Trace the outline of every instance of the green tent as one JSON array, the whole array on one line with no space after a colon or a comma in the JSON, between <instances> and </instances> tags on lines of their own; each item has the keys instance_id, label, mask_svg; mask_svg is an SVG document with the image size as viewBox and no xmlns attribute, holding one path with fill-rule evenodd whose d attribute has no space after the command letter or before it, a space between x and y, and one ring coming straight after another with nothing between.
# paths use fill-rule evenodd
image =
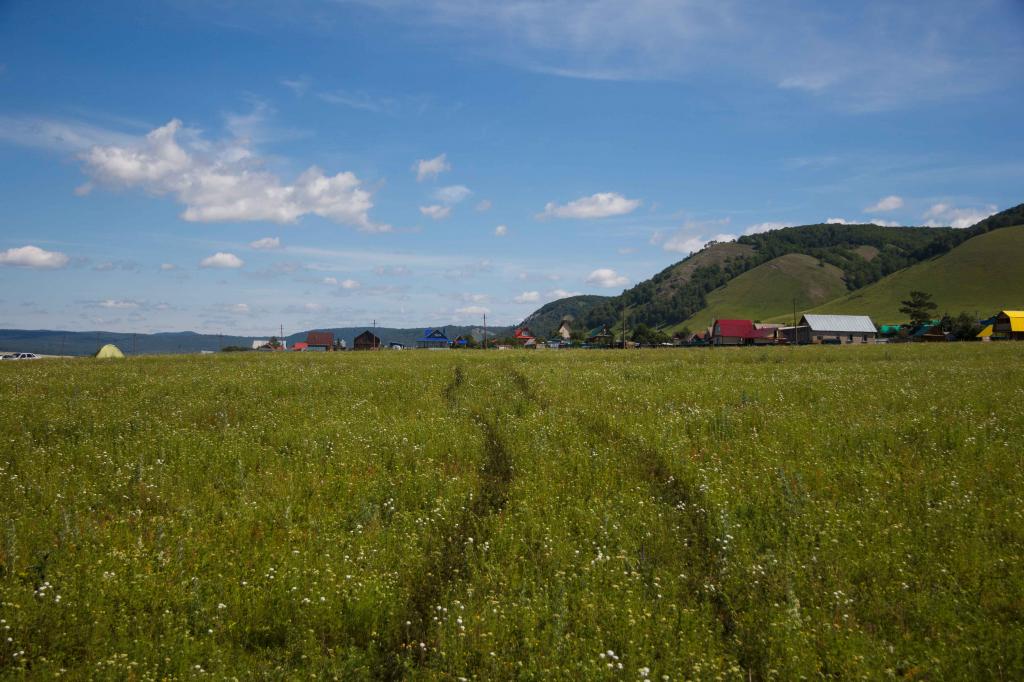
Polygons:
<instances>
[{"instance_id":1,"label":"green tent","mask_svg":"<svg viewBox=\"0 0 1024 682\"><path fill-rule=\"evenodd\" d=\"M121 350L116 346L112 344L106 344L99 349L93 357L104 359L102 358L123 358L125 357Z\"/></svg>"}]
</instances>

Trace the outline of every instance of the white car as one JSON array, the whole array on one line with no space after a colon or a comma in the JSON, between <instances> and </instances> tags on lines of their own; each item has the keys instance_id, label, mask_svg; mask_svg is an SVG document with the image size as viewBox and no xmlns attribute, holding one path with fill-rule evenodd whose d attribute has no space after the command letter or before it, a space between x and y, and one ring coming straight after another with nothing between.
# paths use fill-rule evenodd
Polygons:
<instances>
[{"instance_id":1,"label":"white car","mask_svg":"<svg viewBox=\"0 0 1024 682\"><path fill-rule=\"evenodd\" d=\"M12 353L0 357L0 359L5 360L33 360L40 359L39 356L33 353Z\"/></svg>"}]
</instances>

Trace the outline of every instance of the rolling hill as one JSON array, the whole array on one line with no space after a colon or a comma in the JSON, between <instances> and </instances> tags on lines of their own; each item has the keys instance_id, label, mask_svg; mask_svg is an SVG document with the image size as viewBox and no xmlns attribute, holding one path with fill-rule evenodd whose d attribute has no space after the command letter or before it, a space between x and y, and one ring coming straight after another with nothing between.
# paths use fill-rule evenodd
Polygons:
<instances>
[{"instance_id":1,"label":"rolling hill","mask_svg":"<svg viewBox=\"0 0 1024 682\"><path fill-rule=\"evenodd\" d=\"M1024 225L1024 203L986 218L970 228L819 224L787 228L741 237L734 242L712 244L614 297L577 297L551 302L526 319L532 330L542 336L552 333L563 315L572 315L581 327L617 326L625 308L632 326L642 324L668 331L704 327L709 319L716 316L790 320L795 298L798 308L830 309L830 298L839 307L832 312L859 311L891 318L914 282L920 281L919 287L934 293L941 309L956 312L1003 307L1021 299L1010 280L1021 277L1013 271L1021 236L1012 226ZM994 254L988 246L1000 243L1007 252ZM990 242L988 236L1009 231Z\"/></svg>"},{"instance_id":2,"label":"rolling hill","mask_svg":"<svg viewBox=\"0 0 1024 682\"><path fill-rule=\"evenodd\" d=\"M799 309L809 308L844 295L847 291L843 270L805 254L787 254L764 263L732 279L724 285L707 295L707 305L682 323L667 331L676 331L683 328L694 330L708 326L714 318L735 318L760 320L791 312L794 304Z\"/></svg>"},{"instance_id":3,"label":"rolling hill","mask_svg":"<svg viewBox=\"0 0 1024 682\"><path fill-rule=\"evenodd\" d=\"M980 234L943 255L896 272L873 284L813 308L809 312L844 314L867 314L880 323L904 321L905 316L899 310L901 300L906 299L911 289L931 293L940 313L956 314L963 311L982 317L1005 308L1018 309L1024 305L1024 226L1015 226Z\"/></svg>"}]
</instances>

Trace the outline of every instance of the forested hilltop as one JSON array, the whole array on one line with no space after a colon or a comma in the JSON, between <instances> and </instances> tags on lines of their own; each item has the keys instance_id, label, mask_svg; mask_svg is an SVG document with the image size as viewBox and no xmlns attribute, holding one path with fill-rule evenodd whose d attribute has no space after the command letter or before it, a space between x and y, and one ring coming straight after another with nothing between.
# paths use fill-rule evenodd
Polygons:
<instances>
[{"instance_id":1,"label":"forested hilltop","mask_svg":"<svg viewBox=\"0 0 1024 682\"><path fill-rule=\"evenodd\" d=\"M625 309L632 324L645 324L652 327L672 328L707 307L707 295L748 271L791 254L800 254L817 259L819 266L837 268L847 291L855 291L896 272L946 253L974 236L1005 227L1024 224L1024 203L985 219L968 229L955 229L947 227L887 227L870 224L855 225L819 224L785 228L739 238L734 242L708 244L705 248L616 296L562 299L548 304L526 319L541 336L551 333L563 314L573 316L579 326L591 328L604 324L615 326ZM780 297L787 298L792 292L779 292Z\"/></svg>"}]
</instances>

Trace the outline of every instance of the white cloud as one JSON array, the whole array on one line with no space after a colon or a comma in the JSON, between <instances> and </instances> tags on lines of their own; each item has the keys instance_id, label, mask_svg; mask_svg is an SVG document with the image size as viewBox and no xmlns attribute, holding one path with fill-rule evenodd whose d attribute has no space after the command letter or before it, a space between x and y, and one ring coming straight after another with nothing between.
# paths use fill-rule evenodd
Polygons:
<instances>
[{"instance_id":1,"label":"white cloud","mask_svg":"<svg viewBox=\"0 0 1024 682\"><path fill-rule=\"evenodd\" d=\"M251 312L249 304L243 303L237 303L225 306L226 311L237 314L248 314Z\"/></svg>"},{"instance_id":2,"label":"white cloud","mask_svg":"<svg viewBox=\"0 0 1024 682\"><path fill-rule=\"evenodd\" d=\"M607 268L601 268L592 271L586 278L586 283L592 285L604 288L610 288L623 287L630 282L627 277L620 275L613 269Z\"/></svg>"},{"instance_id":3,"label":"white cloud","mask_svg":"<svg viewBox=\"0 0 1024 682\"><path fill-rule=\"evenodd\" d=\"M855 221L850 221L844 218L838 217L829 217L825 222L825 224L829 224L848 225L859 224Z\"/></svg>"},{"instance_id":4,"label":"white cloud","mask_svg":"<svg viewBox=\"0 0 1024 682\"><path fill-rule=\"evenodd\" d=\"M491 209L493 204L491 200L487 199L483 199L476 204L475 210L479 212L485 212Z\"/></svg>"},{"instance_id":5,"label":"white cloud","mask_svg":"<svg viewBox=\"0 0 1024 682\"><path fill-rule=\"evenodd\" d=\"M724 73L752 84L771 84L796 94L804 93L853 111L872 111L1014 87L1024 64L1017 34L1019 23L1014 0L968 3L958 0L932 0L928 12L882 3L858 4L852 11L833 9L813 0L794 0L783 9L756 2L702 2L675 0L590 0L505 0L501 2L438 0L357 0L443 43L466 42L474 54L537 72L575 78L650 81L684 80L696 74Z\"/></svg>"},{"instance_id":6,"label":"white cloud","mask_svg":"<svg viewBox=\"0 0 1024 682\"><path fill-rule=\"evenodd\" d=\"M265 237L249 243L250 248L258 250L273 250L278 249L282 246L279 237Z\"/></svg>"},{"instance_id":7,"label":"white cloud","mask_svg":"<svg viewBox=\"0 0 1024 682\"><path fill-rule=\"evenodd\" d=\"M540 293L537 291L526 291L514 297L514 302L522 304L525 303L534 303L540 301Z\"/></svg>"},{"instance_id":8,"label":"white cloud","mask_svg":"<svg viewBox=\"0 0 1024 682\"><path fill-rule=\"evenodd\" d=\"M428 179L437 178L442 172L449 171L451 167L446 158L446 154L443 153L438 156L427 160L418 160L413 166L417 176L417 181L422 181Z\"/></svg>"},{"instance_id":9,"label":"white cloud","mask_svg":"<svg viewBox=\"0 0 1024 682\"><path fill-rule=\"evenodd\" d=\"M236 139L215 144L204 140L196 130L183 129L181 121L174 120L129 144L93 146L80 155L85 169L95 183L112 187L138 187L153 195L172 195L186 207L180 217L190 222L267 221L292 224L304 215L311 214L371 232L390 231L390 226L373 222L368 214L373 205L370 192L362 188L362 182L350 171L328 176L315 166L310 167L288 185L261 167L262 161L250 148L247 139Z\"/></svg>"},{"instance_id":10,"label":"white cloud","mask_svg":"<svg viewBox=\"0 0 1024 682\"><path fill-rule=\"evenodd\" d=\"M540 218L554 217L559 218L588 219L601 218L627 214L635 210L643 202L633 199L629 199L615 192L607 192L605 193L596 193L588 197L582 197L563 205L558 205L553 202L547 203L543 212L536 217Z\"/></svg>"},{"instance_id":11,"label":"white cloud","mask_svg":"<svg viewBox=\"0 0 1024 682\"><path fill-rule=\"evenodd\" d=\"M752 235L793 226L789 223L773 222L769 221L752 225L744 231L744 235Z\"/></svg>"},{"instance_id":12,"label":"white cloud","mask_svg":"<svg viewBox=\"0 0 1024 682\"><path fill-rule=\"evenodd\" d=\"M161 271L171 271L177 269L177 265L170 263L163 263L159 266Z\"/></svg>"},{"instance_id":13,"label":"white cloud","mask_svg":"<svg viewBox=\"0 0 1024 682\"><path fill-rule=\"evenodd\" d=\"M138 302L129 300L123 300L107 299L96 304L101 308L110 309L133 309L138 308L140 304Z\"/></svg>"},{"instance_id":14,"label":"white cloud","mask_svg":"<svg viewBox=\"0 0 1024 682\"><path fill-rule=\"evenodd\" d=\"M244 261L235 255L230 253L222 252L218 252L200 261L200 267L207 268L235 269L240 268L244 265Z\"/></svg>"},{"instance_id":15,"label":"white cloud","mask_svg":"<svg viewBox=\"0 0 1024 682\"><path fill-rule=\"evenodd\" d=\"M361 283L354 279L347 279L339 280L335 277L329 275L321 280L324 285L336 286L346 290L353 290L361 288Z\"/></svg>"},{"instance_id":16,"label":"white cloud","mask_svg":"<svg viewBox=\"0 0 1024 682\"><path fill-rule=\"evenodd\" d=\"M506 225L502 224L497 226L494 230L495 236L500 237L505 237L508 233L508 229Z\"/></svg>"},{"instance_id":17,"label":"white cloud","mask_svg":"<svg viewBox=\"0 0 1024 682\"><path fill-rule=\"evenodd\" d=\"M281 79L280 84L289 89L299 97L303 96L308 90L311 84L311 80L308 76L304 76L294 79Z\"/></svg>"},{"instance_id":18,"label":"white cloud","mask_svg":"<svg viewBox=\"0 0 1024 682\"><path fill-rule=\"evenodd\" d=\"M394 114L398 112L400 105L399 101L392 98L382 97L376 97L364 92L337 91L317 93L317 97L329 103L344 106L354 109L375 113Z\"/></svg>"},{"instance_id":19,"label":"white cloud","mask_svg":"<svg viewBox=\"0 0 1024 682\"><path fill-rule=\"evenodd\" d=\"M627 255L635 253L637 249L633 247L621 247L616 250L619 255Z\"/></svg>"},{"instance_id":20,"label":"white cloud","mask_svg":"<svg viewBox=\"0 0 1024 682\"><path fill-rule=\"evenodd\" d=\"M464 185L453 185L437 189L434 193L435 199L445 204L453 205L459 203L471 195L472 191Z\"/></svg>"},{"instance_id":21,"label":"white cloud","mask_svg":"<svg viewBox=\"0 0 1024 682\"><path fill-rule=\"evenodd\" d=\"M546 292L546 297L552 300L556 300L581 295L582 292L577 292L560 289L553 289L553 290Z\"/></svg>"},{"instance_id":22,"label":"white cloud","mask_svg":"<svg viewBox=\"0 0 1024 682\"><path fill-rule=\"evenodd\" d=\"M466 306L468 307L457 308L455 312L460 315L482 315L490 313L490 309L483 306Z\"/></svg>"},{"instance_id":23,"label":"white cloud","mask_svg":"<svg viewBox=\"0 0 1024 682\"><path fill-rule=\"evenodd\" d=\"M0 116L0 139L19 145L61 152L77 152L86 150L96 145L121 144L130 144L136 139L132 136L78 121L65 121L32 117L24 118Z\"/></svg>"},{"instance_id":24,"label":"white cloud","mask_svg":"<svg viewBox=\"0 0 1024 682\"><path fill-rule=\"evenodd\" d=\"M809 74L798 76L792 76L784 78L779 82L778 86L783 89L791 89L802 90L812 92L818 92L823 90L835 82L835 76L828 74Z\"/></svg>"},{"instance_id":25,"label":"white cloud","mask_svg":"<svg viewBox=\"0 0 1024 682\"><path fill-rule=\"evenodd\" d=\"M318 303L308 302L303 305L304 310L310 312L319 312L325 309L325 305Z\"/></svg>"},{"instance_id":26,"label":"white cloud","mask_svg":"<svg viewBox=\"0 0 1024 682\"><path fill-rule=\"evenodd\" d=\"M734 241L738 236L731 234L717 234L710 238L706 239L702 236L690 236L686 235L681 232L677 232L664 240L662 247L665 251L689 254L699 251L712 242L720 243Z\"/></svg>"},{"instance_id":27,"label":"white cloud","mask_svg":"<svg viewBox=\"0 0 1024 682\"><path fill-rule=\"evenodd\" d=\"M904 201L900 196L894 195L890 195L881 199L874 204L864 209L864 213L872 213L890 211L904 207Z\"/></svg>"},{"instance_id":28,"label":"white cloud","mask_svg":"<svg viewBox=\"0 0 1024 682\"><path fill-rule=\"evenodd\" d=\"M420 212L425 216L427 216L435 220L441 220L449 216L451 212L451 206L433 205L419 207Z\"/></svg>"},{"instance_id":29,"label":"white cloud","mask_svg":"<svg viewBox=\"0 0 1024 682\"><path fill-rule=\"evenodd\" d=\"M11 248L0 252L0 265L5 265L37 269L55 269L65 267L70 260L68 256L60 252L47 251L33 245L27 245L22 247Z\"/></svg>"},{"instance_id":30,"label":"white cloud","mask_svg":"<svg viewBox=\"0 0 1024 682\"><path fill-rule=\"evenodd\" d=\"M897 227L902 226L902 223L898 221L888 221L883 219L877 218L870 218L867 222L870 224L887 227Z\"/></svg>"},{"instance_id":31,"label":"white cloud","mask_svg":"<svg viewBox=\"0 0 1024 682\"><path fill-rule=\"evenodd\" d=\"M479 293L467 293L462 295L462 300L475 303L481 303L486 302L490 299L490 295Z\"/></svg>"},{"instance_id":32,"label":"white cloud","mask_svg":"<svg viewBox=\"0 0 1024 682\"><path fill-rule=\"evenodd\" d=\"M948 226L959 229L970 227L997 212L997 207L991 204L980 208L957 208L946 202L940 202L931 206L923 215L926 220L925 225L933 227Z\"/></svg>"}]
</instances>

